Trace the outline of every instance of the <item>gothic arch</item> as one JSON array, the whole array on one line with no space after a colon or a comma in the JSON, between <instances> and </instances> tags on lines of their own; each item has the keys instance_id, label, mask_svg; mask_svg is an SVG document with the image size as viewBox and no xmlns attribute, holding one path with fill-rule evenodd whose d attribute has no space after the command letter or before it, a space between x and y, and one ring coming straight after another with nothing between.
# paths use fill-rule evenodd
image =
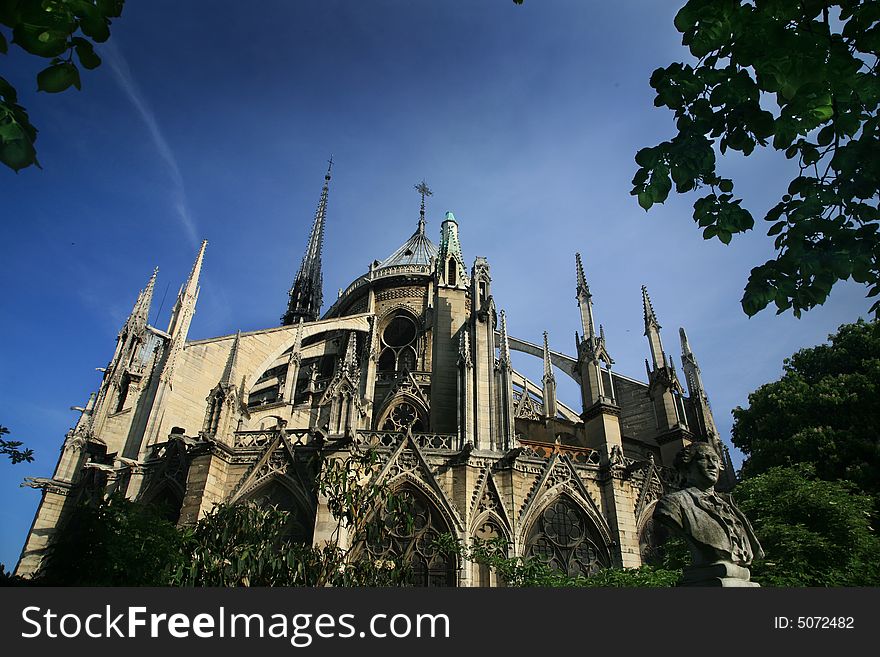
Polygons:
<instances>
[{"instance_id":1,"label":"gothic arch","mask_svg":"<svg viewBox=\"0 0 880 657\"><path fill-rule=\"evenodd\" d=\"M408 305L399 303L383 311L375 323L377 330L377 358L380 371L389 372L415 371L420 369L420 365L423 361L426 350L426 344L424 317ZM414 331L411 339L399 344L392 344L388 342L385 332L398 317L404 318L412 323ZM389 363L393 366L388 367Z\"/></svg>"},{"instance_id":2,"label":"gothic arch","mask_svg":"<svg viewBox=\"0 0 880 657\"><path fill-rule=\"evenodd\" d=\"M502 518L492 511L487 511L478 515L472 524L469 533L470 538L486 541L499 538L503 540L507 547L504 554L508 557L512 555L513 549L511 541L511 533ZM504 586L505 584L502 578L486 564L474 561L470 563L471 575L471 585L478 587L491 587Z\"/></svg>"},{"instance_id":3,"label":"gothic arch","mask_svg":"<svg viewBox=\"0 0 880 657\"><path fill-rule=\"evenodd\" d=\"M423 432L428 430L429 411L424 402L415 395L408 392L399 392L390 396L384 402L377 416L376 430L387 430L382 428L390 417L396 424L399 423L392 415L396 409L405 404L410 405L417 416L409 427L410 429L417 423L421 424L421 430L414 430L415 433Z\"/></svg>"},{"instance_id":4,"label":"gothic arch","mask_svg":"<svg viewBox=\"0 0 880 657\"><path fill-rule=\"evenodd\" d=\"M556 490L556 494L548 494L540 505L536 506L523 526L524 530L521 536L522 555L527 556L536 556L555 568L571 576L582 575L588 576L598 570L612 566L610 537L603 530L604 523L597 522L591 509L569 491Z\"/></svg>"},{"instance_id":5,"label":"gothic arch","mask_svg":"<svg viewBox=\"0 0 880 657\"><path fill-rule=\"evenodd\" d=\"M405 475L398 478L393 494L405 499L409 505L407 522L379 512L379 519L382 523L382 529L369 538L363 547L366 556L375 560L407 561L412 571L412 584L416 586L455 586L457 582L457 560L455 555L445 553L438 549L436 540L441 534L454 533L454 524L447 518L441 505L435 501L429 491L415 480Z\"/></svg>"},{"instance_id":6,"label":"gothic arch","mask_svg":"<svg viewBox=\"0 0 880 657\"><path fill-rule=\"evenodd\" d=\"M237 498L236 502L252 502L260 506L272 505L291 514L287 527L288 538L293 541L302 543L311 544L313 534L316 510L314 503L305 493L298 484L286 476L273 474L258 481L245 492Z\"/></svg>"}]
</instances>

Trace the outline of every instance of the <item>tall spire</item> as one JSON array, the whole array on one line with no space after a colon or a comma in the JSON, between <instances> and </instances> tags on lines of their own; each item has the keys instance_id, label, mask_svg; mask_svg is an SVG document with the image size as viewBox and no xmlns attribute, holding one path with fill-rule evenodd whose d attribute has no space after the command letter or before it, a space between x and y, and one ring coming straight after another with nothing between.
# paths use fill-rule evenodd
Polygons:
<instances>
[{"instance_id":1,"label":"tall spire","mask_svg":"<svg viewBox=\"0 0 880 657\"><path fill-rule=\"evenodd\" d=\"M321 193L307 247L293 285L290 290L287 310L281 319L283 325L293 325L300 317L307 321L314 321L318 318L323 301L323 283L321 261L329 186L333 161L331 156Z\"/></svg>"},{"instance_id":2,"label":"tall spire","mask_svg":"<svg viewBox=\"0 0 880 657\"><path fill-rule=\"evenodd\" d=\"M159 269L160 268L156 267L145 288L139 292L138 296L131 313L126 323L125 327L140 330L144 328L147 324L156 280Z\"/></svg>"},{"instance_id":3,"label":"tall spire","mask_svg":"<svg viewBox=\"0 0 880 657\"><path fill-rule=\"evenodd\" d=\"M503 367L511 367L511 355L506 322L506 314L504 310L501 310L500 315L500 346L499 365Z\"/></svg>"},{"instance_id":4,"label":"tall spire","mask_svg":"<svg viewBox=\"0 0 880 657\"><path fill-rule=\"evenodd\" d=\"M241 331L238 330L234 339L220 383L228 386L230 385L234 385L235 372L237 367L240 344Z\"/></svg>"},{"instance_id":5,"label":"tall spire","mask_svg":"<svg viewBox=\"0 0 880 657\"><path fill-rule=\"evenodd\" d=\"M466 287L466 273L467 269L463 259L458 232L458 223L452 212L447 212L441 227L441 240L437 258L437 265L440 284L451 287Z\"/></svg>"},{"instance_id":6,"label":"tall spire","mask_svg":"<svg viewBox=\"0 0 880 657\"><path fill-rule=\"evenodd\" d=\"M648 338L654 369L660 369L666 367L666 360L661 341L659 331L661 327L658 321L651 302L646 286L642 285L642 292L645 329L645 334Z\"/></svg>"},{"instance_id":7,"label":"tall spire","mask_svg":"<svg viewBox=\"0 0 880 657\"><path fill-rule=\"evenodd\" d=\"M185 339L195 307L199 291L199 279L208 240L203 240L195 261L187 280L181 288L169 322L168 333L173 337L177 334L182 333Z\"/></svg>"},{"instance_id":8,"label":"tall spire","mask_svg":"<svg viewBox=\"0 0 880 657\"><path fill-rule=\"evenodd\" d=\"M590 339L595 337L595 330L592 309L592 296L585 277L580 253L576 253L577 284L576 291L576 295L581 316L583 333L585 339Z\"/></svg>"}]
</instances>

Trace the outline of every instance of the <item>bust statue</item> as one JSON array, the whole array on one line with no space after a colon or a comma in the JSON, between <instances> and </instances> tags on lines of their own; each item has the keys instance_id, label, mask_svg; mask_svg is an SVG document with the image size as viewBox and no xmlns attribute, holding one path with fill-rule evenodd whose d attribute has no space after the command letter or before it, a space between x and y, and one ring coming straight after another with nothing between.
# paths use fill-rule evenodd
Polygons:
<instances>
[{"instance_id":1,"label":"bust statue","mask_svg":"<svg viewBox=\"0 0 880 657\"><path fill-rule=\"evenodd\" d=\"M763 552L746 517L734 504L729 495L714 490L720 474L720 458L712 445L701 441L687 446L676 455L674 464L686 483L686 488L665 495L658 501L653 518L685 539L690 549L692 565L685 568L681 585L724 586L758 586L749 580L748 566L753 559L763 557Z\"/></svg>"}]
</instances>

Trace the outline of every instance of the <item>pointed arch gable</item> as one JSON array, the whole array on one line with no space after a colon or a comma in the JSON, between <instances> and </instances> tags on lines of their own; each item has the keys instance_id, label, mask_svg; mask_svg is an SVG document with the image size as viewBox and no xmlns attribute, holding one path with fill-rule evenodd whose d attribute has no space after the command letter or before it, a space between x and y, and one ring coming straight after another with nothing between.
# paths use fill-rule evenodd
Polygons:
<instances>
[{"instance_id":1,"label":"pointed arch gable","mask_svg":"<svg viewBox=\"0 0 880 657\"><path fill-rule=\"evenodd\" d=\"M501 496L496 483L492 474L491 466L487 465L484 469L480 482L474 495L469 514L471 516L479 516L484 511L480 507L485 507L491 512L491 505L484 503L489 500L494 501L495 508L494 513L501 521L503 527L508 531L508 535L512 537L513 533L513 521Z\"/></svg>"},{"instance_id":2,"label":"pointed arch gable","mask_svg":"<svg viewBox=\"0 0 880 657\"><path fill-rule=\"evenodd\" d=\"M587 490L567 455L554 453L548 461L537 484L533 488L519 515L519 527L530 530L535 518L557 497L562 493L567 493L587 514L597 527L607 547L615 544L611 530L601 510ZM526 540L528 531L520 535L521 540Z\"/></svg>"},{"instance_id":3,"label":"pointed arch gable","mask_svg":"<svg viewBox=\"0 0 880 657\"><path fill-rule=\"evenodd\" d=\"M601 527L585 504L569 491L560 491L554 495L548 495L523 526L524 530L520 536L520 544L524 555L537 557L549 564L557 567L568 575L581 574L589 575L599 569L611 567L613 543L609 543L609 537L602 534Z\"/></svg>"},{"instance_id":4,"label":"pointed arch gable","mask_svg":"<svg viewBox=\"0 0 880 657\"><path fill-rule=\"evenodd\" d=\"M377 481L393 487L398 484L398 480L412 483L424 491L430 500L434 502L447 519L450 529L459 533L463 531L464 525L461 515L437 481L418 445L411 434L407 434L390 456L384 467L380 470Z\"/></svg>"}]
</instances>

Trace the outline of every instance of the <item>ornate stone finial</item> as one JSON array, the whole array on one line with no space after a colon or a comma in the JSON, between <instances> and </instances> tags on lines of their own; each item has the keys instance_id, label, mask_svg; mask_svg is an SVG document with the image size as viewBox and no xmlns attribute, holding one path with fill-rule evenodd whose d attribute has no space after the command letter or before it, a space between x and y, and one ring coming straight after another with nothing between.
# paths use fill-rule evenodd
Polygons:
<instances>
[{"instance_id":1,"label":"ornate stone finial","mask_svg":"<svg viewBox=\"0 0 880 657\"><path fill-rule=\"evenodd\" d=\"M577 293L580 298L581 295L590 296L590 290L585 277L582 261L580 253L576 253L577 284Z\"/></svg>"},{"instance_id":2,"label":"ornate stone finial","mask_svg":"<svg viewBox=\"0 0 880 657\"><path fill-rule=\"evenodd\" d=\"M499 363L500 365L509 367L511 364L511 355L506 322L506 314L504 310L501 310L500 315L500 334L501 338L500 343L500 352Z\"/></svg>"},{"instance_id":3,"label":"ornate stone finial","mask_svg":"<svg viewBox=\"0 0 880 657\"><path fill-rule=\"evenodd\" d=\"M658 329L663 327L660 326L653 308L652 303L648 294L647 288L644 284L641 288L642 292L644 317L646 328L650 325L652 325Z\"/></svg>"},{"instance_id":4,"label":"ornate stone finial","mask_svg":"<svg viewBox=\"0 0 880 657\"><path fill-rule=\"evenodd\" d=\"M654 519L684 537L690 549L692 564L685 568L680 586L723 586L728 587L759 586L749 580L750 574L747 567L755 559L763 558L764 554L747 518L734 504L729 495L714 491L721 472L721 457L710 443L694 442L682 449L675 458L675 466L685 481L685 487L681 490L666 494L660 499L654 512Z\"/></svg>"},{"instance_id":5,"label":"ornate stone finial","mask_svg":"<svg viewBox=\"0 0 880 657\"><path fill-rule=\"evenodd\" d=\"M553 378L554 376L552 368L548 338L548 334L545 330L543 333L543 350L544 372L544 378Z\"/></svg>"}]
</instances>

